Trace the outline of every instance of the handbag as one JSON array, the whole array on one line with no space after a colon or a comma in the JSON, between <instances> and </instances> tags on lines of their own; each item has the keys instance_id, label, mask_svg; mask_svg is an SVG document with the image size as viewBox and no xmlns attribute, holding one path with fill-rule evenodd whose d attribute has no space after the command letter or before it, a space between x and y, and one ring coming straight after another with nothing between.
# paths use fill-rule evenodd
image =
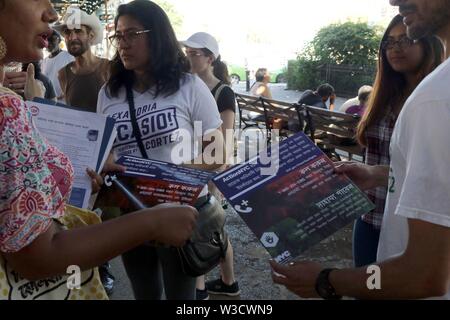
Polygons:
<instances>
[{"instance_id":1,"label":"handbag","mask_svg":"<svg viewBox=\"0 0 450 320\"><path fill-rule=\"evenodd\" d=\"M191 238L183 247L175 248L183 273L189 276L195 277L206 274L219 264L220 260L224 258L228 245L228 237L224 229L225 221L225 212L215 197L210 194L199 198L194 205L199 213L196 227ZM127 85L126 89L131 121L134 135L143 158L148 159L141 136L136 119L134 100L131 87Z\"/></svg>"},{"instance_id":2,"label":"handbag","mask_svg":"<svg viewBox=\"0 0 450 320\"><path fill-rule=\"evenodd\" d=\"M199 207L196 205L199 215L196 227L190 240L182 248L176 248L180 263L184 274L194 277L206 274L218 265L221 259L225 258L225 254L228 246L228 236L224 230L225 220L225 213L220 204L214 196L209 194L199 199L207 198L206 202Z\"/></svg>"}]
</instances>

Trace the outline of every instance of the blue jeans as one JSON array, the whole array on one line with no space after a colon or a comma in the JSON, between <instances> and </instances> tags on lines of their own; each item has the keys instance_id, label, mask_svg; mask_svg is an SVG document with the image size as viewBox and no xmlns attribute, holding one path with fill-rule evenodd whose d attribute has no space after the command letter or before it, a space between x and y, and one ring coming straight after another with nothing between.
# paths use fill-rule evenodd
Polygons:
<instances>
[{"instance_id":1,"label":"blue jeans","mask_svg":"<svg viewBox=\"0 0 450 320\"><path fill-rule=\"evenodd\" d=\"M353 258L355 267L360 267L372 264L376 262L377 252L380 233L380 229L375 228L374 226L364 221L359 217L355 222L353 232Z\"/></svg>"}]
</instances>

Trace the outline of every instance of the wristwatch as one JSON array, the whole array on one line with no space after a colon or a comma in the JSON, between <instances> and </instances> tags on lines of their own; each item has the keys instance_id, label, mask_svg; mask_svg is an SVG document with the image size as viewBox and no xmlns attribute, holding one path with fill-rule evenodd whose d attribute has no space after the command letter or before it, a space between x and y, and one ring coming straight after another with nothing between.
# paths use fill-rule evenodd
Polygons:
<instances>
[{"instance_id":1,"label":"wristwatch","mask_svg":"<svg viewBox=\"0 0 450 320\"><path fill-rule=\"evenodd\" d=\"M327 300L337 300L342 299L342 296L337 295L335 289L331 284L329 280L329 274L334 270L338 270L334 268L329 268L327 269L323 269L319 274L316 280L315 288L320 297Z\"/></svg>"}]
</instances>

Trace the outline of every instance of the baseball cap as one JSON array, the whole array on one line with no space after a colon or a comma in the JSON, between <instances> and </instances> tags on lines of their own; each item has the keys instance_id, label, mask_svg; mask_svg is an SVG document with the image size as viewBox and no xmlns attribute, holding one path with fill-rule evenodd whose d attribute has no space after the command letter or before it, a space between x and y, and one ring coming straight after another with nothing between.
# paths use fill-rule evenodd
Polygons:
<instances>
[{"instance_id":1,"label":"baseball cap","mask_svg":"<svg viewBox=\"0 0 450 320\"><path fill-rule=\"evenodd\" d=\"M186 40L179 42L184 46L192 48L199 49L205 48L211 51L216 59L217 59L220 54L219 51L219 47L217 42L215 38L211 35L205 32L199 32L194 34Z\"/></svg>"}]
</instances>

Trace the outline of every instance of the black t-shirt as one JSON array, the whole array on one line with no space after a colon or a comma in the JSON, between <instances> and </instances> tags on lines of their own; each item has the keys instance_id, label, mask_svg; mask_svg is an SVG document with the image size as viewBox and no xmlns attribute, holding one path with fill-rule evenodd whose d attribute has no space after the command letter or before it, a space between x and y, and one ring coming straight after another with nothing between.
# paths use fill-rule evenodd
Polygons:
<instances>
[{"instance_id":1,"label":"black t-shirt","mask_svg":"<svg viewBox=\"0 0 450 320\"><path fill-rule=\"evenodd\" d=\"M322 98L311 90L306 90L301 96L298 102L298 104L304 104L315 107L321 108L328 109L326 105L322 100Z\"/></svg>"},{"instance_id":2,"label":"black t-shirt","mask_svg":"<svg viewBox=\"0 0 450 320\"><path fill-rule=\"evenodd\" d=\"M228 86L226 86L222 88L222 89L216 102L217 102L219 113L221 113L227 110L231 110L232 112L236 112L235 111L236 100L234 91ZM222 82L219 82L211 91L212 95L215 97L216 93L220 86L226 84Z\"/></svg>"},{"instance_id":3,"label":"black t-shirt","mask_svg":"<svg viewBox=\"0 0 450 320\"><path fill-rule=\"evenodd\" d=\"M50 80L45 75L41 74L40 75L38 78L43 84L45 88L45 94L44 98L47 99L52 99L56 98L56 94L53 86Z\"/></svg>"}]
</instances>

